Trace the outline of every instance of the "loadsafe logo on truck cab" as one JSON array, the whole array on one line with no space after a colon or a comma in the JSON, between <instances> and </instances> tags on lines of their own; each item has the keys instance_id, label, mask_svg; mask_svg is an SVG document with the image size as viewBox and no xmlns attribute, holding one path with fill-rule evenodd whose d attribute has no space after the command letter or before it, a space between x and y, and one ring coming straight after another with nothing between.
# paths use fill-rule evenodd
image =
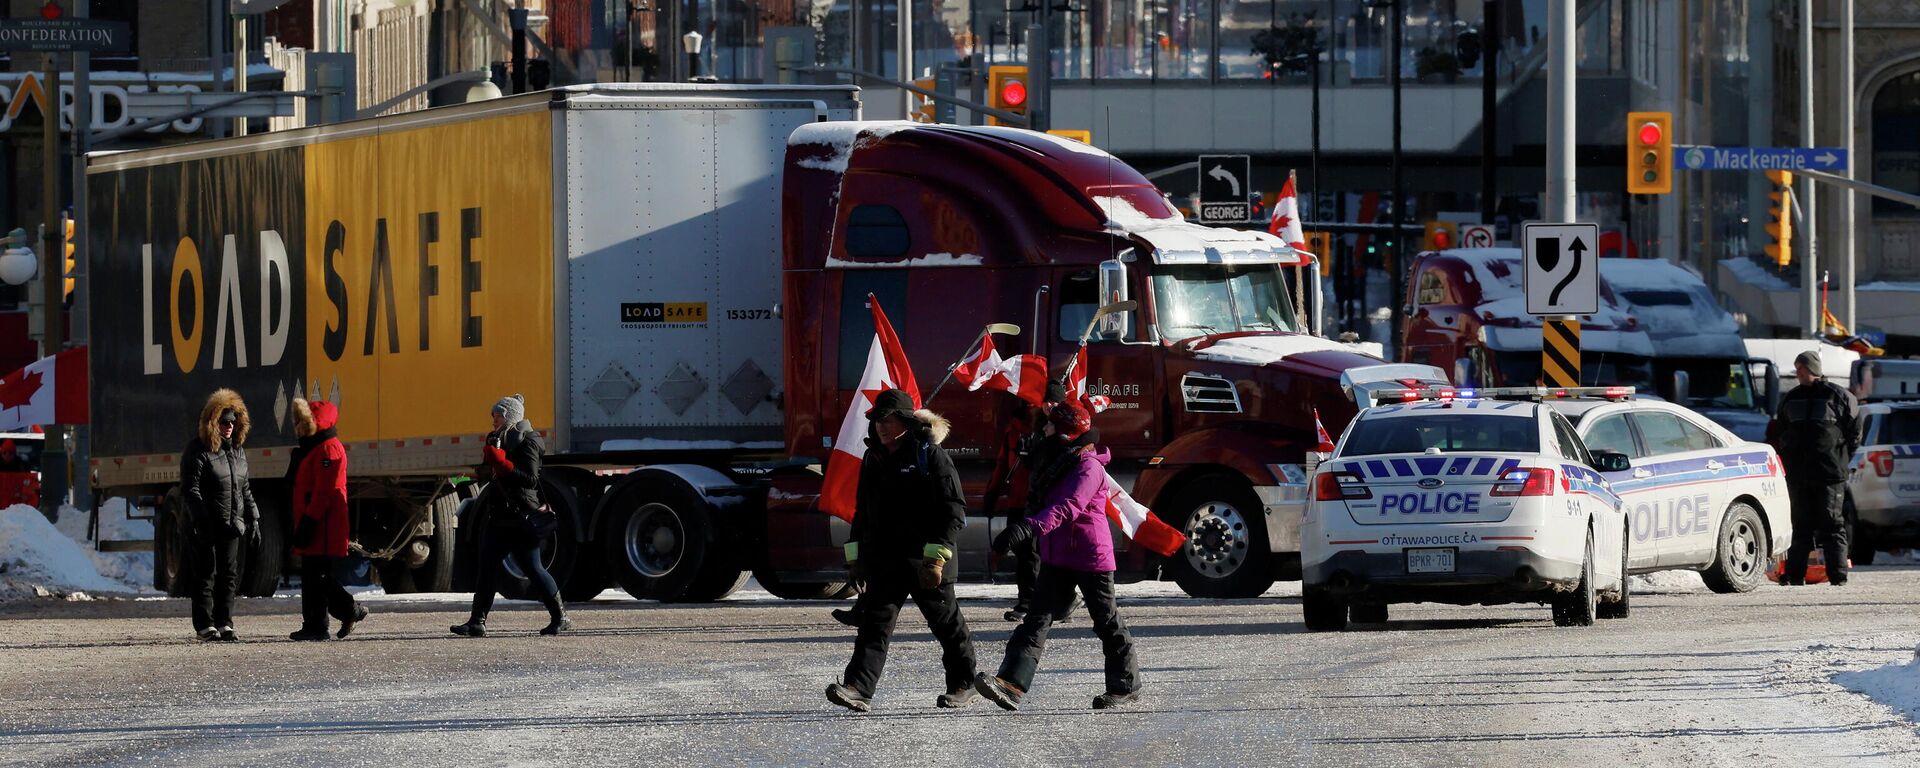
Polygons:
<instances>
[{"instance_id":1,"label":"loadsafe logo on truck cab","mask_svg":"<svg viewBox=\"0 0 1920 768\"><path fill-rule=\"evenodd\" d=\"M642 302L638 303L622 303L620 309L620 322L623 328L687 328L705 326L708 320L708 305L704 302Z\"/></svg>"}]
</instances>

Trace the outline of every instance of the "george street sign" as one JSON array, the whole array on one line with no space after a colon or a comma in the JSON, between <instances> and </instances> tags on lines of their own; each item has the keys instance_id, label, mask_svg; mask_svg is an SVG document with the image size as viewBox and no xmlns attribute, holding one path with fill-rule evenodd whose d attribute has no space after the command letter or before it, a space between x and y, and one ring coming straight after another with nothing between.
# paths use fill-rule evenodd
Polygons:
<instances>
[{"instance_id":1,"label":"george street sign","mask_svg":"<svg viewBox=\"0 0 1920 768\"><path fill-rule=\"evenodd\" d=\"M1746 171L1790 170L1843 171L1847 169L1849 157L1847 149L1819 147L1720 147L1700 145L1675 145L1673 155L1676 167L1683 170Z\"/></svg>"},{"instance_id":2,"label":"george street sign","mask_svg":"<svg viewBox=\"0 0 1920 768\"><path fill-rule=\"evenodd\" d=\"M1204 224L1229 223L1233 224L1246 223L1250 216L1250 206L1247 193L1250 189L1250 155L1200 155L1198 164L1200 208L1197 219Z\"/></svg>"},{"instance_id":3,"label":"george street sign","mask_svg":"<svg viewBox=\"0 0 1920 768\"><path fill-rule=\"evenodd\" d=\"M92 53L125 53L131 51L131 37L127 23L117 21L65 18L0 19L0 51L74 52L81 51Z\"/></svg>"}]
</instances>

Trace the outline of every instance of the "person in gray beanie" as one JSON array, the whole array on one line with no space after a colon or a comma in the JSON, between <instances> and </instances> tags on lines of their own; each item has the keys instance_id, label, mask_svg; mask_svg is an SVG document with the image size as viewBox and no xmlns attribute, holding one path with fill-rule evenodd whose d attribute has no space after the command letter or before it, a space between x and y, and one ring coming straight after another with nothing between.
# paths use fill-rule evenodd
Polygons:
<instances>
[{"instance_id":1,"label":"person in gray beanie","mask_svg":"<svg viewBox=\"0 0 1920 768\"><path fill-rule=\"evenodd\" d=\"M483 637L505 561L510 557L549 611L550 623L539 634L556 635L572 628L555 581L541 562L540 543L557 528L556 515L542 504L539 486L544 447L525 414L524 397L516 394L501 398L491 409L493 429L485 439L479 476L489 481L476 502L481 518L478 568L470 617L465 623L450 627L450 631L460 636Z\"/></svg>"},{"instance_id":2,"label":"person in gray beanie","mask_svg":"<svg viewBox=\"0 0 1920 768\"><path fill-rule=\"evenodd\" d=\"M1799 385L1784 396L1768 428L1768 440L1779 454L1785 467L1791 510L1793 533L1781 580L1782 585L1804 585L1809 556L1817 538L1821 542L1830 584L1843 587L1847 582L1848 531L1843 516L1848 459L1858 447L1857 402L1850 392L1824 378L1818 350L1807 350L1796 357L1794 365Z\"/></svg>"}]
</instances>

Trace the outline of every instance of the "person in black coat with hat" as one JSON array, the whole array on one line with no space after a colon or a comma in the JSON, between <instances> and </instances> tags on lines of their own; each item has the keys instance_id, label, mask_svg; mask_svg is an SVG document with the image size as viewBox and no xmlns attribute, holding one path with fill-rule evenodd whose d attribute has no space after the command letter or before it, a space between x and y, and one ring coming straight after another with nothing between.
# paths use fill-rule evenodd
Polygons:
<instances>
[{"instance_id":1,"label":"person in black coat with hat","mask_svg":"<svg viewBox=\"0 0 1920 768\"><path fill-rule=\"evenodd\" d=\"M867 711L886 660L889 642L900 610L909 598L917 605L942 648L947 691L935 701L942 708L966 707L974 700L975 652L945 565L953 558L956 536L964 524L966 507L958 473L941 444L949 430L948 422L930 411L915 409L910 395L898 389L880 393L871 412L867 448L862 460L851 535L845 551L851 579L861 593L851 614L859 626L853 655L840 682L829 685L825 693L829 701L857 712Z\"/></svg>"},{"instance_id":2,"label":"person in black coat with hat","mask_svg":"<svg viewBox=\"0 0 1920 768\"><path fill-rule=\"evenodd\" d=\"M545 446L525 415L524 397L516 393L498 400L490 412L493 428L483 444L481 474L489 483L474 503L479 506L482 523L474 595L468 621L448 628L453 634L468 637L484 637L488 634L487 623L507 560L511 559L548 610L550 621L538 634L552 636L571 630L573 625L566 611L556 582L541 561L541 543L557 523L552 512L543 508L539 487Z\"/></svg>"}]
</instances>

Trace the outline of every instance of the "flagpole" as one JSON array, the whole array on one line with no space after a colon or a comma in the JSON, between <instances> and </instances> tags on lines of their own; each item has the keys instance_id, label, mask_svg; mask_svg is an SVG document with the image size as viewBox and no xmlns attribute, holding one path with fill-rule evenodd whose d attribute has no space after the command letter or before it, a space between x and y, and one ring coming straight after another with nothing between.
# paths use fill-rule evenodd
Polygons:
<instances>
[{"instance_id":1,"label":"flagpole","mask_svg":"<svg viewBox=\"0 0 1920 768\"><path fill-rule=\"evenodd\" d=\"M981 330L959 359L947 366L946 373L934 389L925 399L923 404L930 403L939 393L947 382L952 379L954 373L958 367L966 362L976 355L982 340L987 338L991 324Z\"/></svg>"}]
</instances>

